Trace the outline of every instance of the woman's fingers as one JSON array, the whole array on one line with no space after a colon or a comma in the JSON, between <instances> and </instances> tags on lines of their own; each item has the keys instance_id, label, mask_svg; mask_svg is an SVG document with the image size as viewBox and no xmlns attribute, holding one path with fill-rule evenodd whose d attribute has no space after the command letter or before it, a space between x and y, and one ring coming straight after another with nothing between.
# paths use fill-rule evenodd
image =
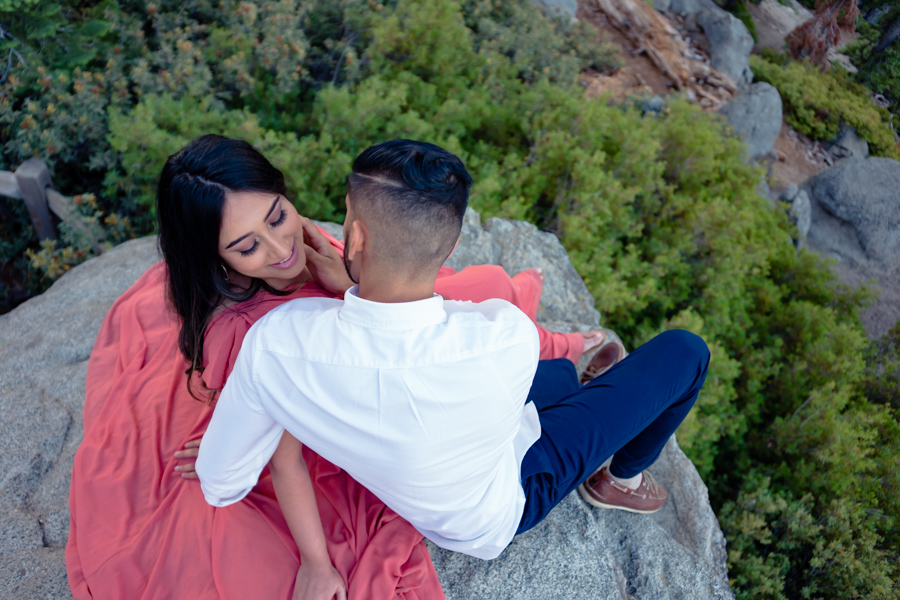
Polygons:
<instances>
[{"instance_id":1,"label":"woman's fingers","mask_svg":"<svg viewBox=\"0 0 900 600\"><path fill-rule=\"evenodd\" d=\"M308 219L304 219L302 225L304 233L311 247L319 254L326 254L326 252L331 246L330 242L321 234L315 224Z\"/></svg>"},{"instance_id":2,"label":"woman's fingers","mask_svg":"<svg viewBox=\"0 0 900 600\"><path fill-rule=\"evenodd\" d=\"M202 437L186 442L184 445L185 448L199 448L201 441L202 441Z\"/></svg>"}]
</instances>

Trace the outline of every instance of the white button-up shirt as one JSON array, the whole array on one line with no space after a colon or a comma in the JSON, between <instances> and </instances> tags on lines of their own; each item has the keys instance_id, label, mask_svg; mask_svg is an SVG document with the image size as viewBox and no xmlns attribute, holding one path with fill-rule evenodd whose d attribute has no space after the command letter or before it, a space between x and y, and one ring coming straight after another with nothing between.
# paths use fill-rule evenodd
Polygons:
<instances>
[{"instance_id":1,"label":"white button-up shirt","mask_svg":"<svg viewBox=\"0 0 900 600\"><path fill-rule=\"evenodd\" d=\"M202 442L196 467L207 502L221 507L241 500L256 483L260 473L273 454L285 429L326 459L337 464L440 547L486 559L497 557L513 538L525 505L519 470L524 453L540 437L540 425L534 404L525 402L539 359L538 331L527 316L505 300L491 300L480 303L446 301L439 296L415 302L390 304L362 300L353 287L343 301L323 298L297 299L270 312L249 330Z\"/></svg>"}]
</instances>

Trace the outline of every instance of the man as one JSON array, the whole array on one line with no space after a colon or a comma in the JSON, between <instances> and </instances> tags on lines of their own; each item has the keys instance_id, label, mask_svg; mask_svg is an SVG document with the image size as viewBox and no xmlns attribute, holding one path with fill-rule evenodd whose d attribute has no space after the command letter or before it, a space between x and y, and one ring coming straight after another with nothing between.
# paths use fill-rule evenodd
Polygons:
<instances>
[{"instance_id":1,"label":"man","mask_svg":"<svg viewBox=\"0 0 900 600\"><path fill-rule=\"evenodd\" d=\"M666 493L646 472L693 404L705 379L710 354L702 339L683 331L669 331L650 341L613 368L582 387L570 360L538 361L539 343L534 324L514 306L500 299L477 303L446 301L434 294L435 276L457 242L472 180L459 159L436 145L396 139L370 148L357 157L348 184L344 264L310 228L311 266L318 278L342 288L342 267L357 286L348 290L344 300L306 299L289 302L265 316L249 332L202 443L196 469L208 502L219 507L239 500L249 492L286 431L347 472L439 546L485 559L497 557L516 535L533 527L574 488L593 505L639 512L655 512L665 503Z\"/></svg>"}]
</instances>

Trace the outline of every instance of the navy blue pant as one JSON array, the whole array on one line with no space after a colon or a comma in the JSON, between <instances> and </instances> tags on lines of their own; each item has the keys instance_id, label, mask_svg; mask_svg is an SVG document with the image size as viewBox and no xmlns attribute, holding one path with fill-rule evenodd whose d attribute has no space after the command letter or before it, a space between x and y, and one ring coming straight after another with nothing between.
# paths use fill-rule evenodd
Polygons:
<instances>
[{"instance_id":1,"label":"navy blue pant","mask_svg":"<svg viewBox=\"0 0 900 600\"><path fill-rule=\"evenodd\" d=\"M710 354L707 345L700 337L683 330L672 330L661 334L637 349L608 371L583 386L579 384L574 365L566 359L540 361L528 398L537 408L542 430L541 436L527 452L521 464L521 477L526 499L525 509L517 533L521 533L535 526L567 495L597 470L608 457L614 456L609 469L614 476L625 478L635 476L655 462L666 443L692 407L705 380Z\"/></svg>"}]
</instances>

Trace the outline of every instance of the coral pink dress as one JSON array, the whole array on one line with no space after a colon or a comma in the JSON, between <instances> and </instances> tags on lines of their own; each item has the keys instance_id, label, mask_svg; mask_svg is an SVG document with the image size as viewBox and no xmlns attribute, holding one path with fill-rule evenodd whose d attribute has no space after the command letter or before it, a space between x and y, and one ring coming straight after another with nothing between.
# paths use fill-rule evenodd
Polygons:
<instances>
[{"instance_id":1,"label":"coral pink dress","mask_svg":"<svg viewBox=\"0 0 900 600\"><path fill-rule=\"evenodd\" d=\"M84 438L75 456L70 493L70 529L66 558L69 582L75 599L290 599L299 563L298 551L278 505L268 469L264 470L256 487L244 500L226 508L213 508L205 502L198 481L182 479L175 471L174 452L204 433L214 408L190 397L186 388L185 361L178 349L178 323L166 306L164 265L160 262L149 269L111 308L100 330L89 361L83 417ZM423 538L413 527L335 465L304 448L331 559L347 584L349 600L405 599L431 600L444 597ZM232 368L245 333L260 316L289 299L332 295L312 282L284 298L265 293L217 316L208 329L205 341L203 381L211 388L220 390ZM443 268L436 290L447 298L476 300L499 296L515 303L534 319L541 292L541 281L532 271L510 278L498 266L470 267L458 273ZM541 330L542 358L577 357L583 348L582 336L555 334ZM328 236L340 251L343 245Z\"/></svg>"}]
</instances>

